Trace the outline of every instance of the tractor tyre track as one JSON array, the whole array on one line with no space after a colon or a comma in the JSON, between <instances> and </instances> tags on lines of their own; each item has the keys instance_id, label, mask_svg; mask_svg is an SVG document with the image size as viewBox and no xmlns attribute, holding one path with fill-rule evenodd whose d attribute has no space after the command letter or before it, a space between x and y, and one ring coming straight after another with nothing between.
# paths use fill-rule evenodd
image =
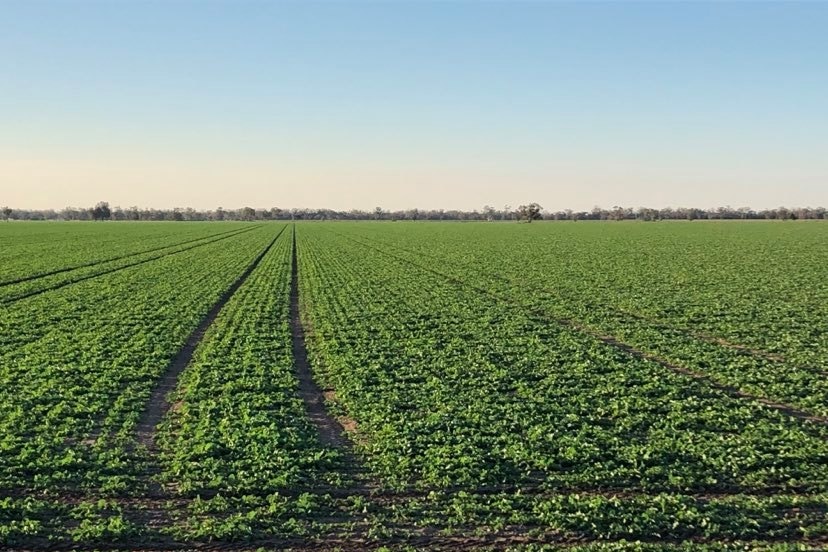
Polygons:
<instances>
[{"instance_id":1,"label":"tractor tyre track","mask_svg":"<svg viewBox=\"0 0 828 552\"><path fill-rule=\"evenodd\" d=\"M295 224L292 235L292 257L290 303L290 309L292 340L292 349L295 366L295 371L299 387L299 394L305 404L306 413L317 430L320 441L323 445L342 450L350 462L355 462L352 452L352 444L347 435L345 424L338 420L328 412L325 406L326 395L314 380L312 371L308 358L305 336L305 330L301 315L298 276L298 261Z\"/></svg>"},{"instance_id":2,"label":"tractor tyre track","mask_svg":"<svg viewBox=\"0 0 828 552\"><path fill-rule=\"evenodd\" d=\"M136 252L79 264L34 274L0 282L0 288L21 283L32 281L50 276L111 262L136 256L155 252L192 243L199 241L244 231L245 230L234 229L225 232L221 232L168 245L151 248Z\"/></svg>"},{"instance_id":3,"label":"tractor tyre track","mask_svg":"<svg viewBox=\"0 0 828 552\"><path fill-rule=\"evenodd\" d=\"M529 312L536 322L552 322L587 335L630 356L653 362L675 373L703 382L730 397L754 402L796 419L822 425L828 425L828 417L816 415L792 405L772 400L767 397L751 394L731 385L719 382L709 375L676 364L658 355L640 350L612 336L601 333L573 319L555 316L543 310L535 309ZM521 306L511 299L495 292L467 282L388 251L371 243L366 243L350 236L335 233L333 234L343 237L404 264L429 273L448 282L457 287L470 289L511 306Z\"/></svg>"},{"instance_id":4,"label":"tractor tyre track","mask_svg":"<svg viewBox=\"0 0 828 552\"><path fill-rule=\"evenodd\" d=\"M676 332L690 338L696 339L728 349L741 354L773 362L782 363L789 362L783 354L771 352L728 340L705 331L694 329L678 324L672 324L656 318L612 305L598 304L599 306L613 308L619 313L631 319L648 324L654 328L665 331ZM546 287L528 286L522 285L513 278L508 277L496 272L486 271L480 271L478 267L474 267L476 271L510 286L519 285L525 289L549 294L555 296L560 296L559 292ZM378 245L382 245L394 248L416 257L426 255L440 264L447 260L432 253L419 252L393 244L359 235L361 239ZM796 366L822 374L827 372L818 368L812 369L806 366Z\"/></svg>"},{"instance_id":5,"label":"tractor tyre track","mask_svg":"<svg viewBox=\"0 0 828 552\"><path fill-rule=\"evenodd\" d=\"M138 261L115 267L79 278L59 283L19 295L7 298L0 301L0 305L7 305L45 293L96 278L141 265L207 245L231 238L250 231L256 227L252 227L236 233L220 237L192 245L181 249Z\"/></svg>"},{"instance_id":6,"label":"tractor tyre track","mask_svg":"<svg viewBox=\"0 0 828 552\"><path fill-rule=\"evenodd\" d=\"M285 225L267 246L257 255L243 272L222 295L187 339L184 345L172 360L154 388L136 427L136 441L147 448L151 453L157 452L155 440L156 427L171 408L172 404L169 400L168 394L176 387L178 379L183 371L190 362L195 351L205 334L225 305L260 263L264 256L268 253L285 230Z\"/></svg>"}]
</instances>

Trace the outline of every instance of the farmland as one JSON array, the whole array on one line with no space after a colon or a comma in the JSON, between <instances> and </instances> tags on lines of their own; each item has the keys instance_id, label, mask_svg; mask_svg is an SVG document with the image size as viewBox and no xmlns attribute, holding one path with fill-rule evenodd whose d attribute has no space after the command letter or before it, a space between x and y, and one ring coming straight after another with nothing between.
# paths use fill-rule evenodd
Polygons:
<instances>
[{"instance_id":1,"label":"farmland","mask_svg":"<svg viewBox=\"0 0 828 552\"><path fill-rule=\"evenodd\" d=\"M4 548L107 549L291 548L299 550L426 549L721 550L826 548L828 539L828 226L820 222L583 222L535 223L301 222L251 223L0 223L0 543Z\"/></svg>"}]
</instances>

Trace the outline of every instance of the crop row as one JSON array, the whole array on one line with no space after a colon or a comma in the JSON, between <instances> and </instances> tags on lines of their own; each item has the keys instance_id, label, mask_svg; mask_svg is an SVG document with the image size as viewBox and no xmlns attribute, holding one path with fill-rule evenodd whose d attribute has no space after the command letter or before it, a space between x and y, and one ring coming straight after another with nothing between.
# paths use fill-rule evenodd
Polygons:
<instances>
[{"instance_id":1,"label":"crop row","mask_svg":"<svg viewBox=\"0 0 828 552\"><path fill-rule=\"evenodd\" d=\"M699 370L754 374L779 360L721 368L700 365L701 357L676 357L682 346L697 352L708 345L733 356L706 358L707 362L729 363L761 356L693 336L688 325L636 307L635 316L614 315L609 307L622 296L597 287L592 297L560 275L544 279L539 260L521 276L521 261L531 252L518 235L543 225L503 225L503 235L460 225L310 224L266 225L169 248L177 252L10 303L0 323L0 546L151 547L167 548L229 546L355 550L387 544L401 549L470 547L538 551L562 544L575 550L654 549L812 549L825 545L828 533L828 427L805 421L600 339L605 333ZM327 443L308 404L292 317L299 301L312 369L332 413L347 427L354 452L346 442ZM150 450L136 443L136 430L159 382L171 380L170 362L195 344L200 340L162 411L169 409ZM783 396L767 384L754 387L768 396ZM542 233L532 238L545 245L556 240ZM353 480L365 468L370 484ZM787 380L773 379L783 390L792 388ZM507 238L519 241L510 253Z\"/></svg>"},{"instance_id":2,"label":"crop row","mask_svg":"<svg viewBox=\"0 0 828 552\"><path fill-rule=\"evenodd\" d=\"M332 549L349 544L373 549L384 543L413 544L400 550L448 548L461 542L483 550L487 543L501 542L496 549L503 550L505 543L532 543L581 544L585 549L792 550L818 550L828 529L825 513L826 495L804 497L785 495L758 498L746 496L707 499L671 494L633 498L575 495L561 496L479 495L465 494L386 502L358 496L339 498L308 493L292 499L275 493L264 497L196 499L178 511L176 524L154 528L131 521L130 506L111 499L65 503L36 499L0 499L0 543L6 545L44 543L100 548L100 543L164 543L169 550L192 544L237 543L233 549L243 549L245 542L251 550L266 544L302 549L304 543L318 550L320 543ZM156 516L150 504L144 512ZM754 541L752 546L729 544Z\"/></svg>"},{"instance_id":3,"label":"crop row","mask_svg":"<svg viewBox=\"0 0 828 552\"><path fill-rule=\"evenodd\" d=\"M496 268L504 274L528 284L545 283L564 295L573 295L591 305L601 303L621 311L636 313L699 332L704 330L731 342L782 355L805 365L815 363L825 367L828 337L814 324L828 315L828 284L822 276L828 257L828 226L821 224L784 225L760 222L743 224L731 223L649 225L601 223L579 225L563 224L529 226L472 224L421 226L410 232L405 224L386 228L379 232L364 232L370 226L353 224L353 229L404 249L414 250L425 258L434 255L481 270Z\"/></svg>"},{"instance_id":4,"label":"crop row","mask_svg":"<svg viewBox=\"0 0 828 552\"><path fill-rule=\"evenodd\" d=\"M55 271L48 274L0 287L0 304L4 305L42 293L115 272L157 260L167 256L177 254L218 241L227 240L239 234L251 231L255 227L249 226L227 231L205 237L188 240L138 253L121 255L116 258L87 264L76 268Z\"/></svg>"},{"instance_id":5,"label":"crop row","mask_svg":"<svg viewBox=\"0 0 828 552\"><path fill-rule=\"evenodd\" d=\"M180 381L173 410L164 426L162 456L164 481L181 493L192 495L207 491L235 494L275 492L320 480L337 464L338 451L320 445L316 429L305 414L305 406L299 394L291 347L290 300L292 236L287 231L224 307L206 334Z\"/></svg>"},{"instance_id":6,"label":"crop row","mask_svg":"<svg viewBox=\"0 0 828 552\"><path fill-rule=\"evenodd\" d=\"M0 508L0 543L34 543L47 538L56 543L90 544L100 541L152 541L175 538L185 541L220 538L246 538L251 516L268 525L267 534L297 537L307 534L308 527L322 527L320 520L331 508L310 495L282 496L280 492L313 485L340 486L346 482L340 451L323 445L299 395L292 353L291 304L292 235L284 231L227 302L207 330L176 387L173 406L159 431L160 457L155 458L131 443L136 419L135 408L119 434L101 433L93 449L100 454L91 460L109 460L98 472L78 465L66 467L69 472L84 471L97 486L76 481L50 480L39 489L53 494L63 488L88 487L90 496L106 496L107 491L119 491L114 499L81 499L68 504L63 500L36 500L8 497ZM145 504L142 500L152 485L145 471L161 468L157 477L167 494ZM139 465L115 466L113 460L123 461L126 452L137 456ZM216 509L226 496L239 496L225 511ZM264 511L251 510L250 501L266 500ZM182 510L178 496L190 497L187 508ZM37 464L47 468L49 463L38 458ZM42 435L45 428L37 427L32 429ZM203 278L197 286L204 293ZM96 374L104 380L112 374ZM202 493L215 498L201 500ZM122 477L113 479L110 470ZM26 481L15 482L25 489ZM179 286L182 294L189 286Z\"/></svg>"},{"instance_id":7,"label":"crop row","mask_svg":"<svg viewBox=\"0 0 828 552\"><path fill-rule=\"evenodd\" d=\"M734 398L704 382L673 373L657 363L631 356L582 332L535 318L520 307L505 303L385 253L362 246L323 227L303 226L299 234L300 267L307 319L314 332L309 351L322 382L336 391L336 401L358 425L357 443L374 471L390 486L469 486L539 480L550 488L638 488L680 491L691 489L824 489L828 479L828 430L769 409L756 402Z\"/></svg>"},{"instance_id":8,"label":"crop row","mask_svg":"<svg viewBox=\"0 0 828 552\"><path fill-rule=\"evenodd\" d=\"M261 250L272 240L277 229L269 226L197 248L19 301L7 306L0 324L0 413L0 486L4 489L38 489L52 491L63 489L96 489L135 493L135 456L131 454L135 425L160 374L210 307Z\"/></svg>"},{"instance_id":9,"label":"crop row","mask_svg":"<svg viewBox=\"0 0 828 552\"><path fill-rule=\"evenodd\" d=\"M733 386L753 395L784 403L818 416L828 416L828 348L821 348L828 335L817 320L824 304L813 298L811 304L799 306L785 296L771 303L756 296L750 312L739 325L744 334L756 333L752 340L744 340L723 331L713 334L697 331L695 322L623 310L620 290L579 275L587 270L581 266L577 275L562 273L545 255L540 243L535 245L540 252L526 253L504 239L485 241L471 237L460 254L460 244L417 241L400 232L371 232L366 226L341 226L337 231L365 246L386 248L406 262L432 268L447 277L461 279L472 287L482 288L508 300L518 308L544 312L551 319L573 320L600 335L608 335L645 353L655 355L667 362L710 376L723 385ZM804 345L784 349L784 356L768 341L778 338L773 329L763 328L779 314L779 300L790 302L785 309L799 308L797 324L811 324L808 330L813 337ZM639 281L636 286L648 281L651 269L629 267L620 247L613 258ZM706 308L724 303L721 296L730 286L717 286L708 299ZM602 274L602 268L571 253L565 264L571 270L576 270L574 258ZM650 301L666 295L656 287L646 298ZM768 276L766 283L772 295L777 280ZM683 291L668 292L669 300L678 301ZM577 248L589 259L587 246ZM767 318L757 308L773 311ZM511 252L504 251L507 246L516 248ZM625 273L624 282L632 278ZM686 300L701 301L697 297Z\"/></svg>"},{"instance_id":10,"label":"crop row","mask_svg":"<svg viewBox=\"0 0 828 552\"><path fill-rule=\"evenodd\" d=\"M246 226L237 223L211 224L197 223L175 226L168 223L116 224L88 223L50 224L23 222L3 225L0 232L0 287L53 274L149 252L242 229Z\"/></svg>"}]
</instances>

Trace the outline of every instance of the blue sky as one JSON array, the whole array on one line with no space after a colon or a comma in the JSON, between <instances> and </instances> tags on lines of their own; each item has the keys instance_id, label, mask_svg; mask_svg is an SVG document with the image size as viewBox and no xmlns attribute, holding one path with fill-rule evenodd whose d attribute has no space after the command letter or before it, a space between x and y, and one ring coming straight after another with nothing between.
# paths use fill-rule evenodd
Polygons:
<instances>
[{"instance_id":1,"label":"blue sky","mask_svg":"<svg viewBox=\"0 0 828 552\"><path fill-rule=\"evenodd\" d=\"M45 2L0 2L0 202L25 208L85 205L103 199L125 206L322 206L334 208L409 207L477 208L535 201L550 209L602 206L828 205L828 3L598 3L392 2L374 3L186 2Z\"/></svg>"}]
</instances>

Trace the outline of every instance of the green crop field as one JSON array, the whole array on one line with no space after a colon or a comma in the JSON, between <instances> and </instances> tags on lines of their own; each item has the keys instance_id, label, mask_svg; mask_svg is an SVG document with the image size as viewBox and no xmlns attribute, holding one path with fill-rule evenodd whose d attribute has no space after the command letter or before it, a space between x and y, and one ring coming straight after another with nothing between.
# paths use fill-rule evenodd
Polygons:
<instances>
[{"instance_id":1,"label":"green crop field","mask_svg":"<svg viewBox=\"0 0 828 552\"><path fill-rule=\"evenodd\" d=\"M305 222L289 223L0 223L0 549L417 550L808 550L828 548L828 224L816 221L444 223L436 222Z\"/></svg>"}]
</instances>

